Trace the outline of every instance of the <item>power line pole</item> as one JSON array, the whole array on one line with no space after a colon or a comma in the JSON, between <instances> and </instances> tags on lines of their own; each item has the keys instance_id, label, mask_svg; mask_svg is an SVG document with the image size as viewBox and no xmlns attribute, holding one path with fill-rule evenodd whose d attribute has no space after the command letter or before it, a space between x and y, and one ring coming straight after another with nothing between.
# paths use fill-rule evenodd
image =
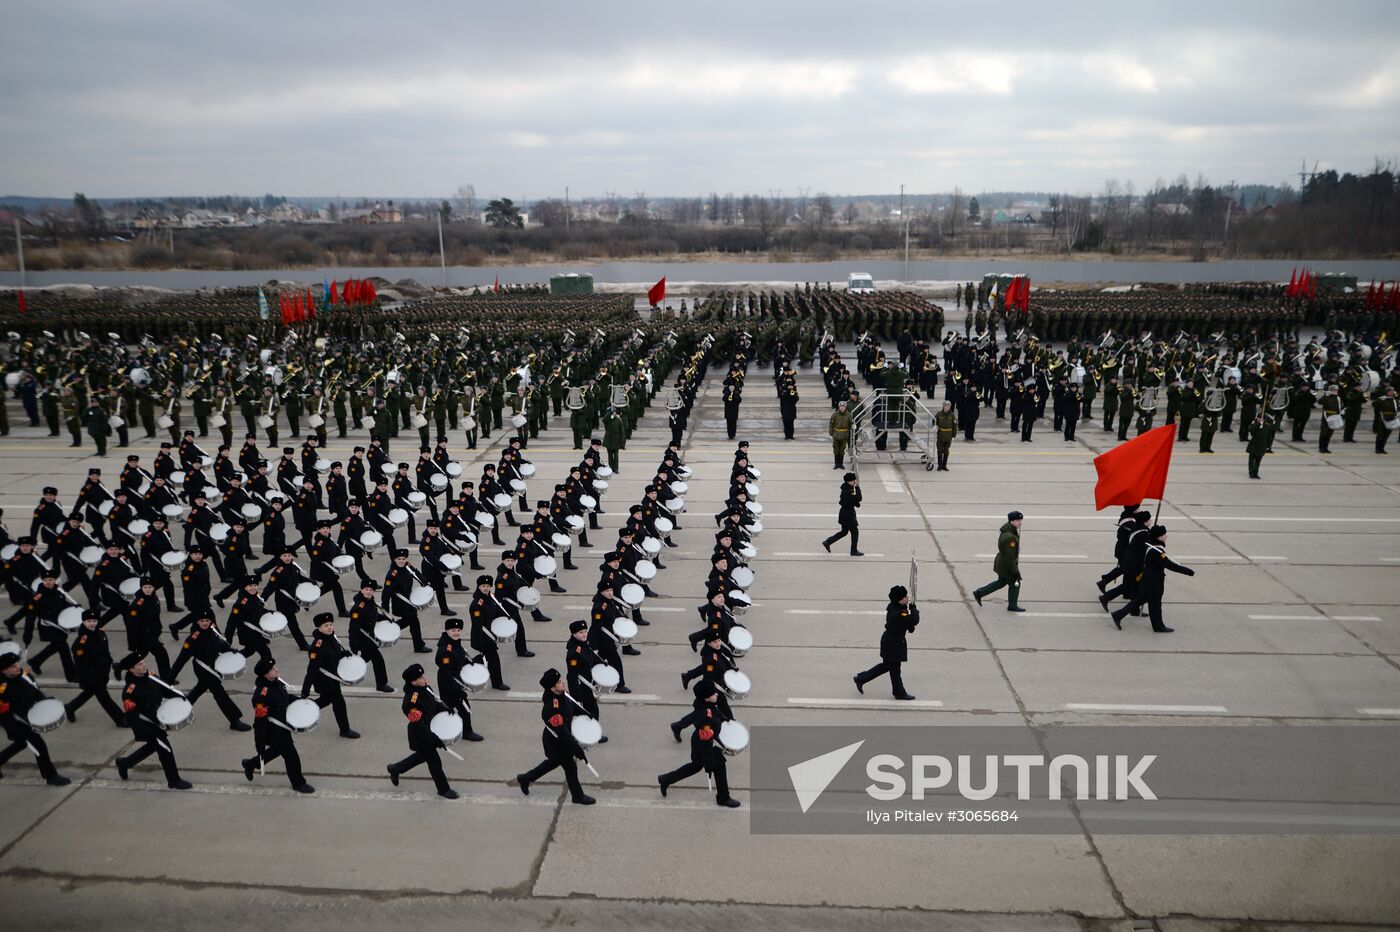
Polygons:
<instances>
[{"instance_id":1,"label":"power line pole","mask_svg":"<svg viewBox=\"0 0 1400 932\"><path fill-rule=\"evenodd\" d=\"M21 231L21 222L17 217L14 222L16 243L18 259L19 277L19 286L22 290L25 284L25 264Z\"/></svg>"},{"instance_id":2,"label":"power line pole","mask_svg":"<svg viewBox=\"0 0 1400 932\"><path fill-rule=\"evenodd\" d=\"M442 211L440 208L437 213L437 229L439 241L441 267L443 274L444 288L448 287L448 274L445 259L445 252L442 227Z\"/></svg>"},{"instance_id":3,"label":"power line pole","mask_svg":"<svg viewBox=\"0 0 1400 932\"><path fill-rule=\"evenodd\" d=\"M565 194L565 203L566 213L565 217L566 221L566 233L570 227L570 208L569 187L566 185Z\"/></svg>"},{"instance_id":4,"label":"power line pole","mask_svg":"<svg viewBox=\"0 0 1400 932\"><path fill-rule=\"evenodd\" d=\"M906 284L909 279L908 273L909 253L909 231L908 220L905 208L905 185L901 183L900 190L900 213L904 228L904 260L903 279Z\"/></svg>"}]
</instances>

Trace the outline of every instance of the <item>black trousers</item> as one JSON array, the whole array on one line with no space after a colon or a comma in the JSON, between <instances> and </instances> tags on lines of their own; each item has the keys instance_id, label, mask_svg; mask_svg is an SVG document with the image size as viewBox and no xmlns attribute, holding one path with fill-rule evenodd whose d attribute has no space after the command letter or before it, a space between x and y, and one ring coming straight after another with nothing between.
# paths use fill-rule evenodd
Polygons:
<instances>
[{"instance_id":1,"label":"black trousers","mask_svg":"<svg viewBox=\"0 0 1400 932\"><path fill-rule=\"evenodd\" d=\"M130 754L116 759L129 769L153 754L157 754L169 786L173 786L180 778L173 750L164 735L153 735L147 738L133 729L136 739L144 743Z\"/></svg>"},{"instance_id":2,"label":"black trousers","mask_svg":"<svg viewBox=\"0 0 1400 932\"><path fill-rule=\"evenodd\" d=\"M727 779L727 767L722 754L712 752L710 765L707 769L703 756L693 752L690 762L670 772L660 775L659 782L669 786L708 769L714 779L717 802L723 803L728 801L730 797Z\"/></svg>"},{"instance_id":3,"label":"black trousers","mask_svg":"<svg viewBox=\"0 0 1400 932\"><path fill-rule=\"evenodd\" d=\"M499 647L492 638L480 651L486 663L492 686L498 689L504 688L504 684L500 659Z\"/></svg>"},{"instance_id":4,"label":"black trousers","mask_svg":"<svg viewBox=\"0 0 1400 932\"><path fill-rule=\"evenodd\" d=\"M254 757L241 761L245 768L256 769L260 763L265 766L280 757L283 759L287 775L291 786L298 787L306 782L303 775L299 755L290 736L286 734L284 738L271 742L258 749ZM280 730L280 726L273 726Z\"/></svg>"},{"instance_id":5,"label":"black trousers","mask_svg":"<svg viewBox=\"0 0 1400 932\"><path fill-rule=\"evenodd\" d=\"M125 725L124 715L107 690L108 679L106 669L90 676L79 675L78 682L81 691L65 705L68 714L73 714L90 699L94 698L117 726Z\"/></svg>"},{"instance_id":6,"label":"black trousers","mask_svg":"<svg viewBox=\"0 0 1400 932\"><path fill-rule=\"evenodd\" d=\"M562 768L569 788L572 800L576 802L586 797L579 780L577 763L572 756L567 756L560 759L546 757L541 763L524 774L527 783L535 783L558 767Z\"/></svg>"},{"instance_id":7,"label":"black trousers","mask_svg":"<svg viewBox=\"0 0 1400 932\"><path fill-rule=\"evenodd\" d=\"M399 761L389 765L389 770L396 775L401 775L422 764L427 765L437 790L440 794L449 791L450 787L443 769L440 755L437 748L428 750L418 751Z\"/></svg>"},{"instance_id":8,"label":"black trousers","mask_svg":"<svg viewBox=\"0 0 1400 932\"><path fill-rule=\"evenodd\" d=\"M330 678L326 672L318 669L315 677L314 686L317 693L316 703L321 709L331 705L338 727L342 733L349 731L348 711L340 683ZM307 696L313 683L303 684L303 699Z\"/></svg>"},{"instance_id":9,"label":"black trousers","mask_svg":"<svg viewBox=\"0 0 1400 932\"><path fill-rule=\"evenodd\" d=\"M222 684L221 678L196 665L196 685L186 696L193 705L206 691L213 696L221 712L230 723L241 721L242 715L236 704L231 699Z\"/></svg>"},{"instance_id":10,"label":"black trousers","mask_svg":"<svg viewBox=\"0 0 1400 932\"><path fill-rule=\"evenodd\" d=\"M66 681L75 681L76 673L69 644L60 631L50 635L46 633L52 629L41 629L41 637L45 643L44 648L30 658L29 663L36 671L48 657L57 654L60 660Z\"/></svg>"},{"instance_id":11,"label":"black trousers","mask_svg":"<svg viewBox=\"0 0 1400 932\"><path fill-rule=\"evenodd\" d=\"M850 549L853 556L858 549L858 545L859 529L857 524L848 525L842 524L840 530L834 535L826 539L825 544L833 544L849 534L851 538Z\"/></svg>"},{"instance_id":12,"label":"black trousers","mask_svg":"<svg viewBox=\"0 0 1400 932\"><path fill-rule=\"evenodd\" d=\"M1162 616L1161 596L1142 600L1138 597L1134 597L1126 606L1112 613L1112 617L1117 621L1121 621L1125 616L1140 610L1145 604L1154 631L1164 631L1165 627Z\"/></svg>"},{"instance_id":13,"label":"black trousers","mask_svg":"<svg viewBox=\"0 0 1400 932\"><path fill-rule=\"evenodd\" d=\"M388 684L386 663L381 650L369 637L351 637L351 649L360 655L370 666L373 672L376 687L382 688Z\"/></svg>"},{"instance_id":14,"label":"black trousers","mask_svg":"<svg viewBox=\"0 0 1400 932\"><path fill-rule=\"evenodd\" d=\"M905 690L902 678L902 663L883 660L881 662L857 675L856 679L863 685L877 678L881 675L888 673L891 683L892 691L895 696L905 695Z\"/></svg>"},{"instance_id":15,"label":"black trousers","mask_svg":"<svg viewBox=\"0 0 1400 932\"><path fill-rule=\"evenodd\" d=\"M42 776L47 780L54 780L58 775L57 770L52 762L46 744L37 732L17 722L7 725L6 731L11 743L0 751L0 768L27 746L35 755L38 768Z\"/></svg>"}]
</instances>

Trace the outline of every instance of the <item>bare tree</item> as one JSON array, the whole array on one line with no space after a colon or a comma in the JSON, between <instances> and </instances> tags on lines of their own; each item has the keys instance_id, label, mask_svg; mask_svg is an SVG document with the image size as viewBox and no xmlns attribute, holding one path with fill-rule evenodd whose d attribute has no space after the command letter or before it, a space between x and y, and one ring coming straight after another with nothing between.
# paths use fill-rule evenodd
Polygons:
<instances>
[{"instance_id":1,"label":"bare tree","mask_svg":"<svg viewBox=\"0 0 1400 932\"><path fill-rule=\"evenodd\" d=\"M458 187L453 200L458 211L464 220L471 222L476 220L477 202L474 185L469 183Z\"/></svg>"},{"instance_id":2,"label":"bare tree","mask_svg":"<svg viewBox=\"0 0 1400 932\"><path fill-rule=\"evenodd\" d=\"M841 215L844 221L849 225L853 225L859 217L859 210L854 201L849 201L844 208Z\"/></svg>"},{"instance_id":3,"label":"bare tree","mask_svg":"<svg viewBox=\"0 0 1400 932\"><path fill-rule=\"evenodd\" d=\"M958 231L958 224L959 218L962 212L963 197L960 187L955 187L951 198L950 211L950 238L955 238Z\"/></svg>"}]
</instances>

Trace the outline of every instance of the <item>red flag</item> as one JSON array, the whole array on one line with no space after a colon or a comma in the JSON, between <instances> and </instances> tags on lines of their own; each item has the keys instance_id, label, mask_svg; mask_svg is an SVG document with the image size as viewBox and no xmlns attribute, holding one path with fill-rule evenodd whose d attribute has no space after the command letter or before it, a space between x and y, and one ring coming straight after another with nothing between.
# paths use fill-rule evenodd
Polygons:
<instances>
[{"instance_id":1,"label":"red flag","mask_svg":"<svg viewBox=\"0 0 1400 932\"><path fill-rule=\"evenodd\" d=\"M21 313L27 313L27 303L26 298L22 289L20 289L17 294L18 306L18 311Z\"/></svg>"},{"instance_id":2,"label":"red flag","mask_svg":"<svg viewBox=\"0 0 1400 932\"><path fill-rule=\"evenodd\" d=\"M1387 307L1392 310L1400 310L1400 282L1392 282L1391 290Z\"/></svg>"},{"instance_id":3,"label":"red flag","mask_svg":"<svg viewBox=\"0 0 1400 932\"><path fill-rule=\"evenodd\" d=\"M309 287L306 292L306 306L308 319L314 320L316 313L316 303Z\"/></svg>"},{"instance_id":4,"label":"red flag","mask_svg":"<svg viewBox=\"0 0 1400 932\"><path fill-rule=\"evenodd\" d=\"M279 291L278 296L280 321L285 326L290 323L290 311L287 296Z\"/></svg>"},{"instance_id":5,"label":"red flag","mask_svg":"<svg viewBox=\"0 0 1400 932\"><path fill-rule=\"evenodd\" d=\"M499 280L499 276L498 273L495 277L495 281L492 289L493 293L499 293L500 289Z\"/></svg>"},{"instance_id":6,"label":"red flag","mask_svg":"<svg viewBox=\"0 0 1400 932\"><path fill-rule=\"evenodd\" d=\"M1028 276L1021 279L1019 299L1019 308L1024 312L1029 311L1030 289L1029 278Z\"/></svg>"},{"instance_id":7,"label":"red flag","mask_svg":"<svg viewBox=\"0 0 1400 932\"><path fill-rule=\"evenodd\" d=\"M364 284L366 293L365 298L367 304L373 304L377 299L377 293L374 287L372 280L366 280Z\"/></svg>"},{"instance_id":8,"label":"red flag","mask_svg":"<svg viewBox=\"0 0 1400 932\"><path fill-rule=\"evenodd\" d=\"M1290 277L1290 281L1285 293L1286 297L1294 297L1297 291L1297 271L1295 266Z\"/></svg>"},{"instance_id":9,"label":"red flag","mask_svg":"<svg viewBox=\"0 0 1400 932\"><path fill-rule=\"evenodd\" d=\"M1177 425L1169 424L1149 431L1098 456L1093 460L1098 476L1095 492L1096 508L1101 510L1111 505L1129 505L1163 497Z\"/></svg>"},{"instance_id":10,"label":"red flag","mask_svg":"<svg viewBox=\"0 0 1400 932\"><path fill-rule=\"evenodd\" d=\"M1308 298L1315 298L1317 293L1317 274L1309 272L1309 287Z\"/></svg>"},{"instance_id":11,"label":"red flag","mask_svg":"<svg viewBox=\"0 0 1400 932\"><path fill-rule=\"evenodd\" d=\"M332 279L327 296L327 305L329 306L337 303L337 281Z\"/></svg>"},{"instance_id":12,"label":"red flag","mask_svg":"<svg viewBox=\"0 0 1400 932\"><path fill-rule=\"evenodd\" d=\"M653 306L659 306L664 302L666 294L666 279L664 275L658 282L649 289L648 294L649 303Z\"/></svg>"}]
</instances>

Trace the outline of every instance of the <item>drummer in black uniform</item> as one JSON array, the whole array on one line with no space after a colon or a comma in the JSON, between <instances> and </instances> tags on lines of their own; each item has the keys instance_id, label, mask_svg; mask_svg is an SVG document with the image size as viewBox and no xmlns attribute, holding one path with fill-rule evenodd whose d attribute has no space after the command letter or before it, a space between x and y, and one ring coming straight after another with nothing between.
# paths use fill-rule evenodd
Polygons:
<instances>
[{"instance_id":1,"label":"drummer in black uniform","mask_svg":"<svg viewBox=\"0 0 1400 932\"><path fill-rule=\"evenodd\" d=\"M476 590L469 608L471 623L470 643L472 648L480 652L485 659L493 688L500 691L510 690L503 680L497 642L490 629L490 623L499 617L510 617L493 595L494 578L484 573L476 578Z\"/></svg>"},{"instance_id":2,"label":"drummer in black uniform","mask_svg":"<svg viewBox=\"0 0 1400 932\"><path fill-rule=\"evenodd\" d=\"M240 712L227 693L215 665L220 654L233 649L213 625L214 619L212 612L202 612L196 619L193 628L185 639L180 653L171 670L175 678L186 663L193 661L197 684L185 697L193 704L207 691L213 695L231 730L242 732L250 731L251 726L242 721Z\"/></svg>"},{"instance_id":3,"label":"drummer in black uniform","mask_svg":"<svg viewBox=\"0 0 1400 932\"><path fill-rule=\"evenodd\" d=\"M285 683L281 680L275 661L269 658L261 658L255 666L256 683L251 697L254 719L255 756L242 760L241 765L246 778L251 782L254 770L282 757L291 787L299 793L309 794L315 791L302 775L301 762L293 740L293 732L286 722L287 708L291 700Z\"/></svg>"},{"instance_id":4,"label":"drummer in black uniform","mask_svg":"<svg viewBox=\"0 0 1400 932\"><path fill-rule=\"evenodd\" d=\"M307 698L313 686L318 694L317 704L321 709L331 705L338 726L340 736L347 739L358 739L361 735L349 726L347 707L341 687L342 682L337 673L337 666L343 658L350 656L350 652L339 642L334 633L335 616L329 612L320 612L314 618L315 631L308 653L308 668L302 687L301 698Z\"/></svg>"},{"instance_id":5,"label":"drummer in black uniform","mask_svg":"<svg viewBox=\"0 0 1400 932\"><path fill-rule=\"evenodd\" d=\"M732 718L719 703L719 688L710 679L703 679L692 688L695 696L693 713L683 722L694 727L691 739L691 761L676 770L657 776L662 796L666 795L671 785L704 770L714 777L717 805L728 808L737 808L741 804L729 795L725 755L717 741L719 730L724 721Z\"/></svg>"},{"instance_id":6,"label":"drummer in black uniform","mask_svg":"<svg viewBox=\"0 0 1400 932\"><path fill-rule=\"evenodd\" d=\"M464 625L463 619L454 617L444 620L444 631L438 642L435 660L438 676L438 688L443 702L450 711L454 711L463 719L463 739L470 741L480 741L484 738L474 731L472 725L472 710L468 694L460 680L462 669L470 660L466 646L460 641Z\"/></svg>"},{"instance_id":7,"label":"drummer in black uniform","mask_svg":"<svg viewBox=\"0 0 1400 932\"><path fill-rule=\"evenodd\" d=\"M424 668L415 662L403 671L404 697L401 708L407 720L407 732L411 755L386 767L391 783L398 787L401 775L421 764L427 764L439 796L449 799L458 799L460 795L449 786L438 751L445 745L431 729L430 724L434 715L449 710L429 687Z\"/></svg>"},{"instance_id":8,"label":"drummer in black uniform","mask_svg":"<svg viewBox=\"0 0 1400 932\"><path fill-rule=\"evenodd\" d=\"M369 664L374 676L377 692L390 693L394 691L388 683L385 661L380 647L374 636L375 625L382 620L388 620L381 614L375 594L379 587L373 580L364 579L351 607L349 639L351 651L358 654Z\"/></svg>"},{"instance_id":9,"label":"drummer in black uniform","mask_svg":"<svg viewBox=\"0 0 1400 932\"><path fill-rule=\"evenodd\" d=\"M169 789L188 790L193 785L180 777L172 748L167 739L166 732L158 723L157 713L161 702L170 697L181 697L180 693L150 676L142 653L133 653L126 656L118 666L126 672L123 694L123 704L128 724L139 747L130 754L116 758L115 762L119 776L124 781L128 779L130 768L154 753L160 760Z\"/></svg>"},{"instance_id":10,"label":"drummer in black uniform","mask_svg":"<svg viewBox=\"0 0 1400 932\"><path fill-rule=\"evenodd\" d=\"M566 671L567 691L584 709L588 715L601 722L600 712L596 694L589 678L593 667L607 662L589 645L588 623L584 620L575 620L569 625L570 635L566 648ZM600 739L600 743L608 741L605 736Z\"/></svg>"},{"instance_id":11,"label":"drummer in black uniform","mask_svg":"<svg viewBox=\"0 0 1400 932\"><path fill-rule=\"evenodd\" d=\"M65 705L65 712L69 722L76 722L76 712L91 698L95 698L117 727L125 726L125 718L122 711L107 691L113 663L107 634L97 626L98 614L89 608L83 612L82 622L71 648L80 692Z\"/></svg>"},{"instance_id":12,"label":"drummer in black uniform","mask_svg":"<svg viewBox=\"0 0 1400 932\"><path fill-rule=\"evenodd\" d=\"M565 695L566 685L559 670L551 668L539 680L543 690L541 717L544 723L542 738L545 759L533 769L516 775L515 781L525 795L529 795L529 786L557 768L563 768L573 803L581 805L593 805L597 800L584 792L579 781L576 760L587 761L585 752L573 736L570 727L576 708L571 700Z\"/></svg>"},{"instance_id":13,"label":"drummer in black uniform","mask_svg":"<svg viewBox=\"0 0 1400 932\"><path fill-rule=\"evenodd\" d=\"M0 723L11 742L0 753L0 767L26 747L34 753L40 773L49 785L62 787L69 784L71 780L59 774L50 757L46 744L37 732L29 725L28 716L33 706L45 698L39 688L22 670L19 653L0 654Z\"/></svg>"}]
</instances>

